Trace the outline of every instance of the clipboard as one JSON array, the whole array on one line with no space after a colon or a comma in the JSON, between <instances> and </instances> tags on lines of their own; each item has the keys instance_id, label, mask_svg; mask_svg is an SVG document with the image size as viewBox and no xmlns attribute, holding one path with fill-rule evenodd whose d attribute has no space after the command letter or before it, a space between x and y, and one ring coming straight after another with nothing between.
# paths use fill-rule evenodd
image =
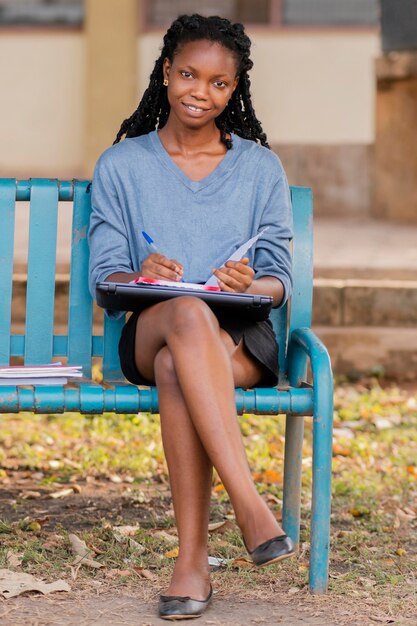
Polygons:
<instances>
[{"instance_id":1,"label":"clipboard","mask_svg":"<svg viewBox=\"0 0 417 626\"><path fill-rule=\"evenodd\" d=\"M138 311L159 302L182 296L193 296L204 300L215 313L222 314L230 313L236 315L238 319L244 318L254 321L262 321L267 319L272 308L273 300L271 296L242 293L233 293L218 291L211 291L174 286L141 283L135 284L129 283L101 282L96 285L96 296L97 304L104 309L120 311Z\"/></svg>"}]
</instances>

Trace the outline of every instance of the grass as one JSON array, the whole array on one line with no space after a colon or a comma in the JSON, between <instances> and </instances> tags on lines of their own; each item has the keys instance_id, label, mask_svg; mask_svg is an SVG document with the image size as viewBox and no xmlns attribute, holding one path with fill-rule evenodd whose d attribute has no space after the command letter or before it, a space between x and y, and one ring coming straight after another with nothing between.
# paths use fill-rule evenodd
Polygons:
<instances>
[{"instance_id":1,"label":"grass","mask_svg":"<svg viewBox=\"0 0 417 626\"><path fill-rule=\"evenodd\" d=\"M128 586L139 577L144 586L164 585L170 576L177 541L157 417L145 414L121 416L110 414L91 417L73 414L43 416L23 414L3 416L0 437L0 481L5 495L0 532L0 567L13 568L12 554L22 562L15 568L53 580L60 576L77 579L77 585L88 585L90 581L111 581L111 585ZM289 602L294 594L334 612L334 623L359 623L364 615L400 624L417 624L417 395L394 387L383 388L372 380L371 384L339 385L335 392L335 431L333 455L333 505L331 538L330 595L320 599L305 596L308 580L310 492L311 484L311 420L307 420L303 459L302 522L300 551L298 558L266 570L253 570L244 559L245 553L227 496L221 483L217 478L213 486L212 521L229 520L224 526L210 533L210 553L228 560L227 566L214 574L216 586L226 594L235 592L264 598L274 592L278 579ZM285 422L282 417L244 415L240 421L251 468L258 487L279 519L282 502L282 483ZM74 532L89 546L91 557L103 565L100 569L81 567L75 570L68 532ZM138 526L131 537L117 538L115 528L124 524ZM54 500L51 494L71 485L79 486L72 495Z\"/></svg>"}]
</instances>

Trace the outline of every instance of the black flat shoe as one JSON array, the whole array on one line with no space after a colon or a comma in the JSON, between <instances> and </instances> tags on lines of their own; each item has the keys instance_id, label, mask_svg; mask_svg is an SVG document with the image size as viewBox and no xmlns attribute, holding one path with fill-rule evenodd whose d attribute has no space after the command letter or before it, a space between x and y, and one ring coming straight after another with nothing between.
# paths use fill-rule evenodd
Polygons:
<instances>
[{"instance_id":1,"label":"black flat shoe","mask_svg":"<svg viewBox=\"0 0 417 626\"><path fill-rule=\"evenodd\" d=\"M248 552L251 557L254 564L260 566L269 565L294 555L295 551L293 541L285 534L268 540L261 544L251 552L248 549Z\"/></svg>"},{"instance_id":2,"label":"black flat shoe","mask_svg":"<svg viewBox=\"0 0 417 626\"><path fill-rule=\"evenodd\" d=\"M159 617L163 619L170 620L192 619L200 617L208 607L212 597L213 591L211 585L208 597L202 601L193 599L189 597L175 596L160 596L159 603Z\"/></svg>"}]
</instances>

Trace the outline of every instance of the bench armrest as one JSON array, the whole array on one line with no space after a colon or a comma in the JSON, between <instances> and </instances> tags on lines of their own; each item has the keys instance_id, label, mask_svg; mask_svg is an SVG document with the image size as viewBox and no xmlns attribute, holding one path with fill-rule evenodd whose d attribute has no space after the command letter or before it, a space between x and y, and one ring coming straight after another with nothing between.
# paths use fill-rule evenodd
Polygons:
<instances>
[{"instance_id":1,"label":"bench armrest","mask_svg":"<svg viewBox=\"0 0 417 626\"><path fill-rule=\"evenodd\" d=\"M295 387L299 387L306 381L308 361L310 363L313 381L313 387L318 393L320 388L323 390L333 390L333 377L330 358L328 351L324 344L311 329L306 327L297 329L292 332L288 349L288 375L290 384Z\"/></svg>"}]
</instances>

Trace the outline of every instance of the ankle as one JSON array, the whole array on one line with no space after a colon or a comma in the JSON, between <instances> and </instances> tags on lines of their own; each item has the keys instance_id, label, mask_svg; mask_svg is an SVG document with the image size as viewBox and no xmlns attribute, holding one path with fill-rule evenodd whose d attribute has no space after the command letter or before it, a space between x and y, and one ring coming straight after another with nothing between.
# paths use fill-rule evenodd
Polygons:
<instances>
[{"instance_id":1,"label":"ankle","mask_svg":"<svg viewBox=\"0 0 417 626\"><path fill-rule=\"evenodd\" d=\"M236 517L238 525L241 531L245 545L248 551L252 552L257 547L264 542L276 536L285 534L283 530L278 523L273 514L264 501L260 498L262 505L245 512Z\"/></svg>"}]
</instances>

